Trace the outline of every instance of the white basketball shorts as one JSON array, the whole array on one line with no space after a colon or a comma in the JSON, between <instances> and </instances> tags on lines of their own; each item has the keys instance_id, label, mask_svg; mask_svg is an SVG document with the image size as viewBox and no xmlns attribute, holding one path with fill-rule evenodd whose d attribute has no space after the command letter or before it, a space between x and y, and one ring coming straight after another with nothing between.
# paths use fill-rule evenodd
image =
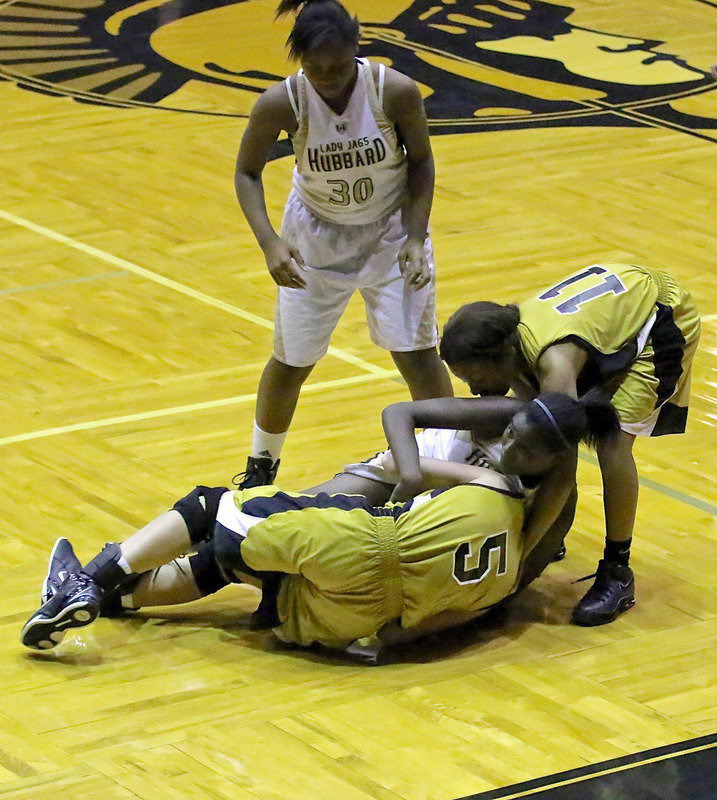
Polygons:
<instances>
[{"instance_id":1,"label":"white basketball shorts","mask_svg":"<svg viewBox=\"0 0 717 800\"><path fill-rule=\"evenodd\" d=\"M363 296L371 340L378 346L390 351L406 352L427 349L437 345L438 337L435 313L435 273L427 286L416 292L406 285L399 271L397 255L406 238L401 219L400 209L387 215L370 225L341 225L323 220L307 209L292 190L286 205L281 236L300 251L307 267L302 273L306 283L306 288L279 287L274 330L274 357L287 365L300 367L313 365L327 352L331 335L353 293L358 290ZM432 241L427 237L424 248L432 273L434 269Z\"/></svg>"}]
</instances>

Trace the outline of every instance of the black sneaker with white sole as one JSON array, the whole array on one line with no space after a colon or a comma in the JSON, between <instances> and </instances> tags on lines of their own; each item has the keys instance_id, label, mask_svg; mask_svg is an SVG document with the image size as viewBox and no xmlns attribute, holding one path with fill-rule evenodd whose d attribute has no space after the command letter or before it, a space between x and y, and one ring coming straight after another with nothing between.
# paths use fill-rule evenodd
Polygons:
<instances>
[{"instance_id":1,"label":"black sneaker with white sole","mask_svg":"<svg viewBox=\"0 0 717 800\"><path fill-rule=\"evenodd\" d=\"M82 566L74 552L73 548L68 539L61 537L56 540L50 556L47 573L41 591L41 604L45 604L58 590L63 581L71 574L81 572Z\"/></svg>"},{"instance_id":2,"label":"black sneaker with white sole","mask_svg":"<svg viewBox=\"0 0 717 800\"><path fill-rule=\"evenodd\" d=\"M87 626L99 616L102 594L102 590L92 579L82 573L72 573L59 586L54 594L28 619L21 632L21 641L26 647L37 650L50 650L62 641L67 630Z\"/></svg>"}]
</instances>

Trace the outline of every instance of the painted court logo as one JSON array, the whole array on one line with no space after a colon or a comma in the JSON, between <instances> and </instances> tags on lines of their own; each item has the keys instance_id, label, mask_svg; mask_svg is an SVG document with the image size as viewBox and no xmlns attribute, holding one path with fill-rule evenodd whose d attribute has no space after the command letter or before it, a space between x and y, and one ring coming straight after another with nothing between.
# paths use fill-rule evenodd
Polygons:
<instances>
[{"instance_id":1,"label":"painted court logo","mask_svg":"<svg viewBox=\"0 0 717 800\"><path fill-rule=\"evenodd\" d=\"M709 139L708 130L717 128L717 120L698 115L685 100L717 87L709 74L679 57L669 43L641 38L634 21L619 23L621 4L617 2L608 32L584 24L592 4L577 0L572 7L542 0L486 0L485 4L456 0L347 0L346 6L361 19L361 53L394 66L420 83L433 134L555 126L661 126ZM0 8L0 77L31 90L114 107L156 107L197 114L245 117L260 92L293 71L283 46L291 21L273 19L276 2L263 0L11 0ZM717 12L707 0L691 0L703 17Z\"/></svg>"}]
</instances>

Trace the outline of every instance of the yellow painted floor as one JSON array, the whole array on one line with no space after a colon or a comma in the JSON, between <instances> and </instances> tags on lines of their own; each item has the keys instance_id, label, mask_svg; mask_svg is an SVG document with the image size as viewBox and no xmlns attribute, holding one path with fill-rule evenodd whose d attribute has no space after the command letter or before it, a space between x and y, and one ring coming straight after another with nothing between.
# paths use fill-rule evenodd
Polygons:
<instances>
[{"instance_id":1,"label":"yellow painted floor","mask_svg":"<svg viewBox=\"0 0 717 800\"><path fill-rule=\"evenodd\" d=\"M473 15L477 39L468 59L464 36L425 24L408 35L430 113L438 177L432 224L439 269L439 322L466 299L520 300L577 267L603 260L630 260L666 269L690 287L703 313L703 338L695 365L688 435L638 442L637 457L643 482L632 556L638 605L609 626L586 630L569 625L569 611L587 586L572 582L594 570L603 539L599 473L589 454L580 462L580 506L565 561L551 566L502 619L407 648L386 666L372 668L288 649L246 627L258 596L250 587L234 587L194 605L99 623L74 635L51 656L30 656L17 641L21 624L36 606L48 551L57 536L69 536L84 560L156 515L197 483L223 485L242 468L250 438L255 387L271 346L274 288L232 193L233 162L247 112L260 90L289 69L281 49L288 23L272 24L273 3L38 1L0 3L0 171L0 451L4 512L0 517L2 692L0 700L0 799L82 796L83 800L452 799L715 731L715 376L717 327L714 219L716 94L706 76L715 54L708 33L717 9L701 0L532 2L436 5L444 27L472 26L443 14ZM310 485L383 447L379 415L385 404L408 396L387 355L370 344L360 304L354 300L305 390L282 459L281 483L294 489ZM406 15L423 13L418 3L349 3L361 17L366 50L387 61L405 54ZM291 159L272 161L265 173L268 207L277 225L290 180Z\"/></svg>"}]
</instances>

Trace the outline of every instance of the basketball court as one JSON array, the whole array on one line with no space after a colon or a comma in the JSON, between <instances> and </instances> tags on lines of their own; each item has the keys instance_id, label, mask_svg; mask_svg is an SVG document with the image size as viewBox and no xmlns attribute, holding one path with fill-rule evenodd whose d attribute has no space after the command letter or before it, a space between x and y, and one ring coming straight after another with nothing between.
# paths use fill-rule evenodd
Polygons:
<instances>
[{"instance_id":1,"label":"basketball court","mask_svg":"<svg viewBox=\"0 0 717 800\"><path fill-rule=\"evenodd\" d=\"M569 6L540 0L347 1L362 23L362 53L392 65L419 81L429 117L438 178L431 224L438 268L438 322L472 298L519 302L580 266L622 260L665 269L691 290L703 315L687 435L637 441L641 488L631 561L636 577L637 604L610 625L589 629L569 625L570 610L590 584L573 582L594 571L604 538L600 477L594 455L581 451L578 512L564 561L552 565L503 616L403 648L377 668L321 653L288 649L247 627L259 593L236 585L195 604L100 621L72 635L52 654L33 655L19 645L19 628L37 605L48 552L58 535L70 538L82 560L146 523L197 484L224 485L243 468L250 443L256 385L271 348L275 288L233 193L234 160L246 118L259 92L292 71L283 47L291 21L273 22L274 3L263 0L12 0L0 3L0 165L3 177L0 204L0 452L4 510L0 518L2 693L0 700L0 799L79 798L86 800L397 800L477 798L708 798L707 758L714 758L716 617L715 368L717 333L714 210L717 85L711 77L717 7L706 0L570 0ZM409 397L388 355L371 344L357 296L305 387L283 454L279 485L301 490L384 448L379 412L386 404ZM270 216L278 224L294 166L284 142L263 174Z\"/></svg>"}]
</instances>

